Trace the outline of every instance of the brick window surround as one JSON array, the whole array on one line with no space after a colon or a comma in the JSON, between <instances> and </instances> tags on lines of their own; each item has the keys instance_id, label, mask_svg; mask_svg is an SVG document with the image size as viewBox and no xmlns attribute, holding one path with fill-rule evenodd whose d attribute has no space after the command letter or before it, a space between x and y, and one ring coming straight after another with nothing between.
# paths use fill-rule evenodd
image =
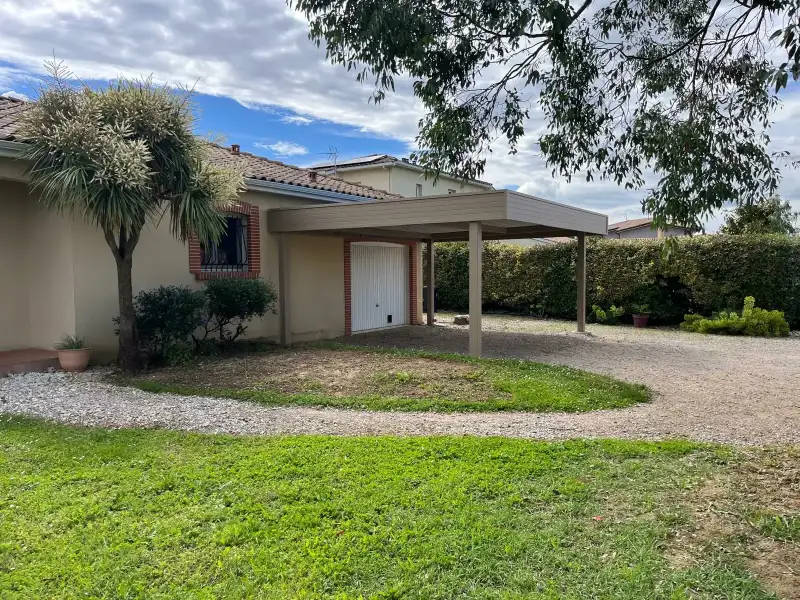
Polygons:
<instances>
[{"instance_id":1,"label":"brick window surround","mask_svg":"<svg viewBox=\"0 0 800 600\"><path fill-rule=\"evenodd\" d=\"M419 319L417 298L418 294L417 276L418 242L414 241L358 238L360 239L344 239L344 281L345 303L345 335L352 335L352 289L351 244L357 242L383 242L406 246L409 248L409 267L408 271L409 281L409 305L409 324L414 325L419 324Z\"/></svg>"},{"instance_id":2,"label":"brick window surround","mask_svg":"<svg viewBox=\"0 0 800 600\"><path fill-rule=\"evenodd\" d=\"M260 215L259 207L243 202L239 202L230 207L226 208L225 213L232 214L239 214L247 216L247 251L248 267L247 271L205 271L202 267L202 249L199 240L194 236L190 237L188 244L189 248L189 269L197 280L205 280L217 278L259 278L261 269Z\"/></svg>"}]
</instances>

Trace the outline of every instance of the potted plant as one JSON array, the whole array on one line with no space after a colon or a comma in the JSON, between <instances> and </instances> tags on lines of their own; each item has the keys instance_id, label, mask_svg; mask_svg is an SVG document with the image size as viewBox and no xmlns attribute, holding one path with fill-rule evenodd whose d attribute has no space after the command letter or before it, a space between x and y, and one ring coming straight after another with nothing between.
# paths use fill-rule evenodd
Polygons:
<instances>
[{"instance_id":1,"label":"potted plant","mask_svg":"<svg viewBox=\"0 0 800 600\"><path fill-rule=\"evenodd\" d=\"M632 307L632 318L634 327L642 328L647 326L650 314L650 310L648 304L634 304Z\"/></svg>"},{"instance_id":2,"label":"potted plant","mask_svg":"<svg viewBox=\"0 0 800 600\"><path fill-rule=\"evenodd\" d=\"M58 355L60 366L65 371L74 372L86 370L89 361L91 348L87 344L85 339L76 335L64 334L59 343L55 345Z\"/></svg>"}]
</instances>

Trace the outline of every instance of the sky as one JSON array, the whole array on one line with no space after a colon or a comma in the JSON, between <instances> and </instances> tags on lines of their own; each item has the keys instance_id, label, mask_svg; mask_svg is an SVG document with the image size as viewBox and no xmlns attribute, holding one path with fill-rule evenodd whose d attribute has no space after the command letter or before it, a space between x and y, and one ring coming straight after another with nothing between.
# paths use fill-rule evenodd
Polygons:
<instances>
[{"instance_id":1,"label":"sky","mask_svg":"<svg viewBox=\"0 0 800 600\"><path fill-rule=\"evenodd\" d=\"M280 0L169 0L0 0L0 93L35 98L46 60L63 60L76 76L89 83L107 81L121 75L132 77L153 76L156 81L195 87L199 114L197 133L215 135L248 151L291 164L306 166L328 160L334 151L340 160L379 152L403 157L412 149L422 108L406 79L398 82L397 91L378 105L368 102L372 87L357 83L354 73L326 62L324 52L308 39L306 21ZM640 202L647 190L626 191L612 182L554 179L536 151L536 138L542 130L542 115L534 108L518 153L510 156L501 144L489 157L483 179L494 184L608 214L612 222L641 216ZM774 147L800 159L800 90L794 89L783 95L784 102L771 133ZM800 171L785 171L780 193L800 211ZM720 214L709 222L708 231L714 231L724 218Z\"/></svg>"}]
</instances>

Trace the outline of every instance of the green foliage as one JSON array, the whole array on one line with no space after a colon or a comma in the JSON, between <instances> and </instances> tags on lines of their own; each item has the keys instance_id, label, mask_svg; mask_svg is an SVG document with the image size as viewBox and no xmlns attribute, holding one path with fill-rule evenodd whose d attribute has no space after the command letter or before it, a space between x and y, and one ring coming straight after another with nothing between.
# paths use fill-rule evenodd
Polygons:
<instances>
[{"instance_id":1,"label":"green foliage","mask_svg":"<svg viewBox=\"0 0 800 600\"><path fill-rule=\"evenodd\" d=\"M206 297L202 290L193 290L187 287L169 286L160 286L152 290L140 292L134 299L135 314L139 331L139 342L149 361L164 359L172 363L179 362L178 358L182 352L181 347L187 347L191 341L192 335L206 321Z\"/></svg>"},{"instance_id":2,"label":"green foliage","mask_svg":"<svg viewBox=\"0 0 800 600\"><path fill-rule=\"evenodd\" d=\"M738 206L727 214L725 223L719 232L736 235L741 234L781 234L790 235L798 233L797 225L798 213L793 212L789 202L781 200L780 196L776 195L758 202Z\"/></svg>"},{"instance_id":3,"label":"green foliage","mask_svg":"<svg viewBox=\"0 0 800 600\"><path fill-rule=\"evenodd\" d=\"M596 304L591 307L594 318L597 323L612 325L617 324L619 320L625 313L624 307L618 307L613 304L606 310Z\"/></svg>"},{"instance_id":4,"label":"green foliage","mask_svg":"<svg viewBox=\"0 0 800 600\"><path fill-rule=\"evenodd\" d=\"M267 312L274 311L277 298L277 294L272 284L262 279L219 278L208 281L203 290L207 300L207 320L205 326L205 339L210 335L216 335L221 343L227 344L233 342L247 330L246 323L256 317L263 317Z\"/></svg>"},{"instance_id":5,"label":"green foliage","mask_svg":"<svg viewBox=\"0 0 800 600\"><path fill-rule=\"evenodd\" d=\"M247 330L247 323L254 318L261 317L274 308L277 295L271 284L261 279L212 279L200 290L193 290L185 286L160 286L151 290L140 292L134 300L135 314L138 326L140 349L149 363L183 364L190 361L195 355L213 355L228 347Z\"/></svg>"},{"instance_id":6,"label":"green foliage","mask_svg":"<svg viewBox=\"0 0 800 600\"><path fill-rule=\"evenodd\" d=\"M215 167L208 159L208 144L193 134L195 119L190 95L170 87L155 85L152 80L120 79L100 88L72 84L76 79L62 63L47 63L52 78L41 88L36 102L24 114L21 135L26 141L25 157L33 162L30 172L31 185L45 205L59 212L77 215L115 239L116 251L124 256L145 225L167 215L173 233L184 242L192 233L204 240L217 238L224 230L225 220L218 208L235 200L242 185L242 174Z\"/></svg>"},{"instance_id":7,"label":"green foliage","mask_svg":"<svg viewBox=\"0 0 800 600\"><path fill-rule=\"evenodd\" d=\"M62 336L60 340L54 347L58 350L78 350L85 349L89 347L86 339L79 336L65 333Z\"/></svg>"},{"instance_id":8,"label":"green foliage","mask_svg":"<svg viewBox=\"0 0 800 600\"><path fill-rule=\"evenodd\" d=\"M500 393L484 399L454 397L443 391L434 389L408 396L368 393L350 396L321 393L286 393L266 382L255 386L242 377L241 387L222 387L218 381L204 379L202 372L192 372L192 385L185 385L185 373L179 370L156 372L144 378L125 377L118 382L147 391L240 399L273 406L290 405L399 411L465 412L526 411L535 412L577 412L624 407L649 401L651 392L644 386L621 381L614 378L557 365L549 365L520 360L476 358L462 355L393 349L369 349L332 343L318 344L323 348L364 352L363 363L368 364L370 354L386 354L430 360L482 365L488 383ZM407 386L414 381L413 373L401 371L392 374L374 373L377 379ZM230 371L238 368L241 362L230 364Z\"/></svg>"},{"instance_id":9,"label":"green foliage","mask_svg":"<svg viewBox=\"0 0 800 600\"><path fill-rule=\"evenodd\" d=\"M703 318L696 315L686 315L686 319L681 325L682 330L702 333L755 336L772 337L789 336L789 326L782 312L775 310L769 311L755 307L755 300L751 295L745 298L742 313L724 311L711 318Z\"/></svg>"},{"instance_id":10,"label":"green foliage","mask_svg":"<svg viewBox=\"0 0 800 600\"><path fill-rule=\"evenodd\" d=\"M235 201L242 186L242 173L215 167L209 159L208 144L193 134L195 119L190 94L153 83L152 79L137 80L121 79L102 87L74 86L75 77L59 62L47 65L52 77L41 89L37 101L24 113L20 136L26 143L23 155L31 164L29 171L30 187L49 209L85 220L102 232L116 262L120 303L118 329L120 340L118 361L124 370L137 371L141 365L132 289L132 256L145 226L165 218L174 236L185 242L193 234L201 240L215 240L224 231L225 221L221 208Z\"/></svg>"},{"instance_id":11,"label":"green foliage","mask_svg":"<svg viewBox=\"0 0 800 600\"><path fill-rule=\"evenodd\" d=\"M800 512L792 514L777 514L765 511L756 516L756 526L761 534L773 539L790 542L800 542Z\"/></svg>"},{"instance_id":12,"label":"green foliage","mask_svg":"<svg viewBox=\"0 0 800 600\"><path fill-rule=\"evenodd\" d=\"M106 430L68 427L14 417L0 426L0 522L2 526L0 596L5 600L57 598L102 598L172 600L180 598L350 600L417 600L557 598L708 598L764 600L775 599L742 564L743 538L715 537L713 551L696 553L696 565L678 569L666 558L667 549L688 552L696 526L687 516L698 480L743 481L702 446L688 442L587 441L547 442L481 437L414 437L244 436L204 435L154 430Z\"/></svg>"},{"instance_id":13,"label":"green foliage","mask_svg":"<svg viewBox=\"0 0 800 600\"><path fill-rule=\"evenodd\" d=\"M756 295L764 308L781 310L791 325L800 326L800 240L792 236L744 236L715 235L672 238L674 246L668 261L663 259L664 240L590 240L587 246L587 285L588 305L629 307L633 304L648 304L652 321L678 324L688 312L707 315L740 307L743 297ZM575 242L523 247L492 242L484 244L483 294L485 307L554 318L576 319ZM465 244L436 243L436 283L440 309L461 311L468 307L468 252Z\"/></svg>"},{"instance_id":14,"label":"green foliage","mask_svg":"<svg viewBox=\"0 0 800 600\"><path fill-rule=\"evenodd\" d=\"M634 2L617 0L601 3L585 2L498 0L488 2L453 0L406 2L366 0L289 0L310 22L310 37L325 48L329 61L355 71L357 81L373 83L376 103L395 90L395 77L411 78L414 93L425 108L412 158L435 175L448 171L470 179L481 175L492 146L507 145L514 154L531 123L531 102L536 102L545 126L535 121L539 138L529 145L536 146L555 175L605 179L629 189L645 187L647 171L655 172L655 185L647 191L642 205L660 227L670 222L699 229L706 216L733 200L743 205L775 190L780 179L779 162L791 162L786 153L773 153L767 134L780 90L800 75L800 12L795 1L736 3L732 10L726 3L702 0Z\"/></svg>"}]
</instances>

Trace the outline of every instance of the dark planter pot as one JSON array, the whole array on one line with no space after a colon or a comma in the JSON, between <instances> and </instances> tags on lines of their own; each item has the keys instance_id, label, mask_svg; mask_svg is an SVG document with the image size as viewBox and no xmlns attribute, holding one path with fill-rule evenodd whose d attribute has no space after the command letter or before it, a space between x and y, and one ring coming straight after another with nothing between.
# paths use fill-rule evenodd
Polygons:
<instances>
[{"instance_id":1,"label":"dark planter pot","mask_svg":"<svg viewBox=\"0 0 800 600\"><path fill-rule=\"evenodd\" d=\"M649 314L636 314L632 315L634 327L643 328L647 326L649 318Z\"/></svg>"}]
</instances>

